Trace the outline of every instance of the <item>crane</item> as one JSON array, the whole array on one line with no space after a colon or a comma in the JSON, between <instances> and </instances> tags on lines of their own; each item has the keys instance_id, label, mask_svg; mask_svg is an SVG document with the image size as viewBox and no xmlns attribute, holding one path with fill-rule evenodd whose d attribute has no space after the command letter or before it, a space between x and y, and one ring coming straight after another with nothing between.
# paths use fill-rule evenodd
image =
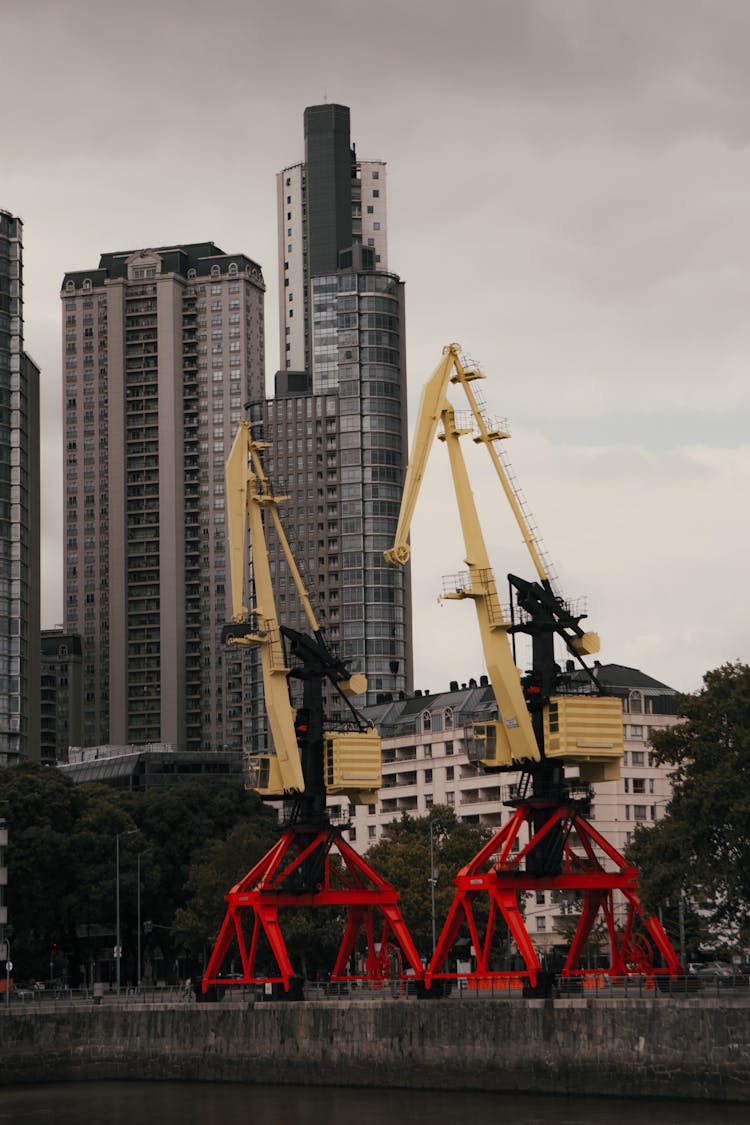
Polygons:
<instances>
[{"instance_id":1,"label":"crane","mask_svg":"<svg viewBox=\"0 0 750 1125\"><path fill-rule=\"evenodd\" d=\"M485 661L498 710L497 720L473 724L468 732L467 757L484 771L513 773L521 778L509 791L510 819L453 881L458 889L424 980L452 976L442 969L461 927L466 924L477 959L476 977L492 978L491 958L496 919L504 918L525 965L519 973L532 991L550 987L523 919L521 896L532 890L572 891L583 896L583 908L562 974L580 974L581 955L598 916L602 915L610 943L610 972L624 974L632 966L654 973L650 945L637 928L636 922L649 934L670 974L680 971L680 964L657 918L644 914L637 895L637 871L590 823L591 783L619 779L623 745L622 707L619 699L605 697L585 658L599 651L599 637L581 626L583 618L562 597L500 443L510 436L506 428L490 421L473 387L485 375L462 359L459 344L445 346L441 360L423 389L394 544L384 555L389 566L404 566L410 557L409 531L435 438L446 444L463 536L467 571L457 577L444 599L474 602ZM509 573L512 606L507 614L501 605L461 445L467 435L486 450L537 573L532 581ZM513 641L518 633L531 638L532 666L522 675L516 663ZM489 920L483 934L472 906L482 891L490 896ZM459 385L468 403L468 417L464 420L448 399L449 385ZM614 895L618 890L627 902L625 925L619 928ZM556 660L555 637L563 642L568 656L563 670Z\"/></svg>"},{"instance_id":2,"label":"crane","mask_svg":"<svg viewBox=\"0 0 750 1125\"><path fill-rule=\"evenodd\" d=\"M392 973L392 964L407 965L414 975L422 976L422 963L398 907L398 894L355 851L342 834L349 824L333 823L326 808L327 795L344 795L351 804L374 802L381 783L381 750L379 734L361 718L350 699L366 690L366 677L351 671L328 647L283 528L278 506L288 497L277 495L264 471L261 454L269 444L253 437L249 423L242 419L225 466L233 621L222 632L225 644L259 649L265 703L273 752L260 754L252 750L245 755L246 784L264 800L284 800L289 808L279 842L226 894L227 911L203 979L203 992L220 981L220 970L230 952L238 954L243 970L233 983L276 983L296 996L292 983L296 978L280 925L279 912L284 907L337 907L346 909L347 922L331 977L334 981L357 978L351 959L361 932L367 943L364 978L376 981ZM311 630L307 633L280 624L276 607L263 517L270 518ZM327 681L346 699L351 714L346 729L326 723L322 691ZM248 524L252 553L255 601L251 610L244 604ZM263 945L276 961L276 974L259 976L258 964ZM301 707L292 706L289 681L294 677L302 682ZM397 946L399 957L390 957Z\"/></svg>"}]
</instances>

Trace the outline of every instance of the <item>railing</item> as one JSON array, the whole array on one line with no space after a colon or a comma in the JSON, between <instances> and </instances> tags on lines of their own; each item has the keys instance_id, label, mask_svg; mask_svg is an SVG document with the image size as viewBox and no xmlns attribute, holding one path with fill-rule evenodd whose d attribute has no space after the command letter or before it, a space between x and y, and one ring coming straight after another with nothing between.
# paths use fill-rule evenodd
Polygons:
<instances>
[{"instance_id":1,"label":"railing","mask_svg":"<svg viewBox=\"0 0 750 1125\"><path fill-rule=\"evenodd\" d=\"M306 981L286 995L280 982L242 984L231 981L211 987L206 998L192 982L162 987L123 987L119 995L106 984L82 989L13 990L7 1002L5 995L0 995L0 1015L27 1012L52 1012L68 1008L99 1006L124 1008L163 1007L212 1003L230 1006L299 999L309 1002L346 1001L439 1000L518 1001L534 998L523 977L509 973L493 977L434 978L430 990L414 978L340 981ZM738 974L726 982L715 980L704 981L690 975L672 979L666 976L649 977L636 975L619 977L592 971L579 976L555 977L546 998L563 1001L573 999L595 1002L620 999L662 1002L672 999L698 1003L718 999L750 1007L750 978Z\"/></svg>"}]
</instances>

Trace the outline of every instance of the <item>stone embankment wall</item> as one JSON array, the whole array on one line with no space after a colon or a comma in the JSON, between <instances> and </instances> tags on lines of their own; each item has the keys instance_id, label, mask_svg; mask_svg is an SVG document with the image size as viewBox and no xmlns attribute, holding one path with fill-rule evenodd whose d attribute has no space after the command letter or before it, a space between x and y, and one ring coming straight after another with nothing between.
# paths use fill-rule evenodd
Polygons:
<instances>
[{"instance_id":1,"label":"stone embankment wall","mask_svg":"<svg viewBox=\"0 0 750 1125\"><path fill-rule=\"evenodd\" d=\"M657 996L649 1001L571 999L506 1002L456 1000L288 1003L71 1006L63 1010L17 1009L0 1013L0 1084L93 1079L177 1079L234 1081L252 1083L390 1087L727 1100L750 1103L750 1004L667 999Z\"/></svg>"}]
</instances>

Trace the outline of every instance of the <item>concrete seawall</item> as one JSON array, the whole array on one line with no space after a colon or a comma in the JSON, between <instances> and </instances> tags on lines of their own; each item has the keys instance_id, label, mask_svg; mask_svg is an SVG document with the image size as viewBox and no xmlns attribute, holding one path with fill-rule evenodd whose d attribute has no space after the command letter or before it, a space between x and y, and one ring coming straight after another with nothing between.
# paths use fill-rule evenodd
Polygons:
<instances>
[{"instance_id":1,"label":"concrete seawall","mask_svg":"<svg viewBox=\"0 0 750 1125\"><path fill-rule=\"evenodd\" d=\"M470 1000L285 1003L78 1006L50 1011L20 1009L0 1014L0 1084L103 1079L180 1079L295 1084L476 1090L632 1097L638 1096L750 1102L750 1005L721 1001L657 998L648 1001L571 999L494 1002Z\"/></svg>"}]
</instances>

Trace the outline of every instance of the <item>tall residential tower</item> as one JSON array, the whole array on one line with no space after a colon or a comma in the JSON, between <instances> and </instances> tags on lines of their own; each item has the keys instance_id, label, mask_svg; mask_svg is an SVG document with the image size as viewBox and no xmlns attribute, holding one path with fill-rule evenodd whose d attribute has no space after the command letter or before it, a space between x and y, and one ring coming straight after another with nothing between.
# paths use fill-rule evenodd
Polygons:
<instances>
[{"instance_id":1,"label":"tall residential tower","mask_svg":"<svg viewBox=\"0 0 750 1125\"><path fill-rule=\"evenodd\" d=\"M407 458L406 382L403 283L387 269L385 164L359 160L350 142L348 107L327 104L304 110L305 162L284 169L277 177L281 360L273 399L251 406L251 419L264 423L264 437L273 444L266 458L270 478L291 498L283 514L297 559L332 647L369 681L368 702L410 690L412 678L410 589L408 574L391 571L382 560L394 537ZM271 559L282 622L305 629L281 553L271 543Z\"/></svg>"},{"instance_id":2,"label":"tall residential tower","mask_svg":"<svg viewBox=\"0 0 750 1125\"><path fill-rule=\"evenodd\" d=\"M0 766L17 764L21 757L39 758L40 598L40 480L39 437L39 371L24 349L22 221L0 209L0 639Z\"/></svg>"},{"instance_id":3,"label":"tall residential tower","mask_svg":"<svg viewBox=\"0 0 750 1125\"><path fill-rule=\"evenodd\" d=\"M63 285L65 460L65 632L82 636L84 745L163 743L180 750L241 748L244 716L241 663L224 658L219 629L227 618L228 562L226 548L224 462L246 400L264 394L263 279L259 266L241 254L226 254L211 242L102 254L98 268L65 274Z\"/></svg>"}]
</instances>

